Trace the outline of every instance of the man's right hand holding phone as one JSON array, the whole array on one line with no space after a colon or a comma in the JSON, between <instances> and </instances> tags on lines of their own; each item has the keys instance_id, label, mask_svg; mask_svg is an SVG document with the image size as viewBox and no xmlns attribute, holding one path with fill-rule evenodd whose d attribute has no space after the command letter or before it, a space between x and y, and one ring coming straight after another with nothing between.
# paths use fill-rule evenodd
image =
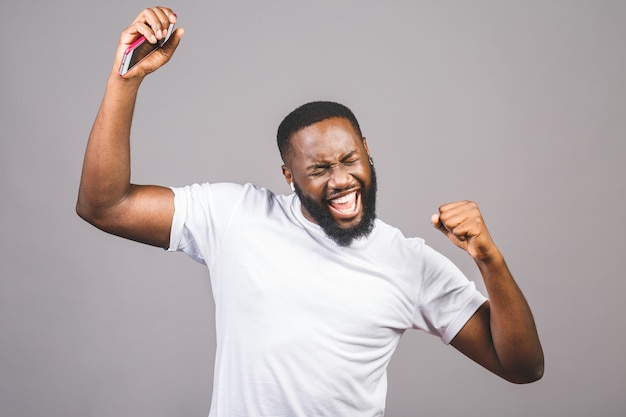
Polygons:
<instances>
[{"instance_id":1,"label":"man's right hand holding phone","mask_svg":"<svg viewBox=\"0 0 626 417\"><path fill-rule=\"evenodd\" d=\"M114 66L114 71L119 74L120 66L125 54L131 46L141 37L145 37L148 43L155 44L167 37L169 27L176 23L176 15L171 9L164 7L145 8L121 34ZM177 47L184 32L183 28L177 28L171 35L169 39L162 47L158 48L152 53L121 76L126 79L142 79L147 75L155 71L169 61Z\"/></svg>"}]
</instances>

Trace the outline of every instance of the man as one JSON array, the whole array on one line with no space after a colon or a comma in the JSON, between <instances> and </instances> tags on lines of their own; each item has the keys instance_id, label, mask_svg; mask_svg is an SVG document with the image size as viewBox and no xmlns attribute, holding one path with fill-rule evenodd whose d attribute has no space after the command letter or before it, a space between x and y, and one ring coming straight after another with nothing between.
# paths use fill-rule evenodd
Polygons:
<instances>
[{"instance_id":1,"label":"man","mask_svg":"<svg viewBox=\"0 0 626 417\"><path fill-rule=\"evenodd\" d=\"M184 32L178 27L167 44L121 78L117 72L123 51L142 34L152 43L164 37L168 24L177 20L171 9L159 7L142 11L133 24L122 33L112 73L87 146L77 205L78 215L103 230L130 239L168 249L182 251L209 268L216 305L217 348L211 416L381 416L384 412L387 366L404 329L415 328L434 334L495 374L517 384L535 381L543 375L543 355L530 309L491 238L476 203L466 201L444 204L431 222L476 261L490 298L488 302L456 267L417 238L405 238L400 232L375 217L376 175L366 140L352 112L341 104L326 102L307 103L290 113L280 125L277 136L284 177L295 193L281 196L249 184L197 184L178 189L130 184L130 130L136 95L143 78L169 61Z\"/></svg>"}]
</instances>

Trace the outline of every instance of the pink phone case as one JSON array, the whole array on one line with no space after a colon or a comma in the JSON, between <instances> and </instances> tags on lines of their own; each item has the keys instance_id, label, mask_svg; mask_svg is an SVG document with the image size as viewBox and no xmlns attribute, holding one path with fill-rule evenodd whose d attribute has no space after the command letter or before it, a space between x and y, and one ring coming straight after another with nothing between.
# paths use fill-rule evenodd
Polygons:
<instances>
[{"instance_id":1,"label":"pink phone case","mask_svg":"<svg viewBox=\"0 0 626 417\"><path fill-rule=\"evenodd\" d=\"M134 51L138 48L145 42L147 42L146 38L143 35L130 45L125 51L118 71L119 75L123 75L131 69L128 66L128 62L131 58ZM173 32L174 24L170 23L166 36L155 44L155 48L138 61L135 65L148 56L155 50L163 45L169 38Z\"/></svg>"},{"instance_id":2,"label":"pink phone case","mask_svg":"<svg viewBox=\"0 0 626 417\"><path fill-rule=\"evenodd\" d=\"M124 54L125 56L132 52L135 49L144 42L146 41L146 40L145 36L142 35L141 37L136 40L136 41L127 48Z\"/></svg>"}]
</instances>

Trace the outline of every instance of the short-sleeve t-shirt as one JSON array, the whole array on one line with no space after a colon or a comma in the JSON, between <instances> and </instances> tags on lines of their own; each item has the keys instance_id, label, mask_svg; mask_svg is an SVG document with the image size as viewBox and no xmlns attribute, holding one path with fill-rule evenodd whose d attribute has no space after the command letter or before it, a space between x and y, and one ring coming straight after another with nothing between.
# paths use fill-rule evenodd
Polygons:
<instances>
[{"instance_id":1,"label":"short-sleeve t-shirt","mask_svg":"<svg viewBox=\"0 0 626 417\"><path fill-rule=\"evenodd\" d=\"M486 299L452 262L428 246L419 238L407 238L397 229L377 219L369 237L355 240L349 247L341 247L327 237L321 227L303 217L299 199L294 195L279 195L250 184L204 183L175 189L175 209L169 250L184 252L209 268L216 309L216 349L214 384L210 416L383 416L387 385L386 369L401 335L407 329L419 329L439 337L448 344Z\"/></svg>"}]
</instances>

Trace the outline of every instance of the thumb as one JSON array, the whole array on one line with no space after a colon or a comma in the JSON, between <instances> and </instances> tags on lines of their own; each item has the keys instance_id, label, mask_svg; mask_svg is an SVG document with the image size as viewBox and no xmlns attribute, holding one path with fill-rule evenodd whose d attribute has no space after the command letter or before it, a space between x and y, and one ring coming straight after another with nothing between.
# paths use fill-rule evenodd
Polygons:
<instances>
[{"instance_id":1,"label":"thumb","mask_svg":"<svg viewBox=\"0 0 626 417\"><path fill-rule=\"evenodd\" d=\"M439 230L446 235L447 235L449 231L447 230L443 224L440 219L440 215L436 213L431 216L431 222L433 226L434 227Z\"/></svg>"},{"instance_id":2,"label":"thumb","mask_svg":"<svg viewBox=\"0 0 626 417\"><path fill-rule=\"evenodd\" d=\"M184 33L184 29L182 27L178 27L172 34L166 43L162 46L162 52L166 54L170 58L178 46L182 37Z\"/></svg>"}]
</instances>

